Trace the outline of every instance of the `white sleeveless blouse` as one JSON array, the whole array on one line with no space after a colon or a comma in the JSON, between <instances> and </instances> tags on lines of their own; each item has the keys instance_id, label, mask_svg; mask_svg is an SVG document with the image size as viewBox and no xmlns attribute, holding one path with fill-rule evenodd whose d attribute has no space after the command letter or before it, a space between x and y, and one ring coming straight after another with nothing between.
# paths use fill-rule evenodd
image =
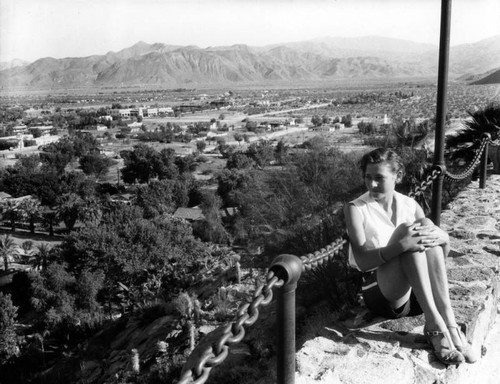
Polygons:
<instances>
[{"instance_id":1,"label":"white sleeveless blouse","mask_svg":"<svg viewBox=\"0 0 500 384\"><path fill-rule=\"evenodd\" d=\"M360 213L363 220L363 226L365 231L366 243L365 245L367 249L374 249L386 246L396 227L404 223L412 223L416 221L417 204L415 200L398 192L394 191L394 199L396 199L396 226L392 223L391 219L378 203L367 192L351 202ZM349 264L356 269L360 270L355 260L351 246L349 246Z\"/></svg>"}]
</instances>

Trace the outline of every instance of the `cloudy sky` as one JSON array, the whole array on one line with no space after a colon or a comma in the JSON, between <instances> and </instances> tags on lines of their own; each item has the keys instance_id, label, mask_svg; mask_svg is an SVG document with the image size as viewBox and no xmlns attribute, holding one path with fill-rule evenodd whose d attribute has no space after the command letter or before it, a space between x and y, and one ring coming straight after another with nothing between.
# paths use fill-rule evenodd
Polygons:
<instances>
[{"instance_id":1,"label":"cloudy sky","mask_svg":"<svg viewBox=\"0 0 500 384\"><path fill-rule=\"evenodd\" d=\"M196 45L203 48L210 46L244 44L260 46L274 43L298 41L327 36L340 36L344 37L373 35L397 38L439 45L440 0L0 0L0 62L9 61L16 58L32 61L42 57L78 57L115 51L128 47L139 41L180 45ZM474 42L500 34L500 0L453 0L451 34L451 45Z\"/></svg>"}]
</instances>

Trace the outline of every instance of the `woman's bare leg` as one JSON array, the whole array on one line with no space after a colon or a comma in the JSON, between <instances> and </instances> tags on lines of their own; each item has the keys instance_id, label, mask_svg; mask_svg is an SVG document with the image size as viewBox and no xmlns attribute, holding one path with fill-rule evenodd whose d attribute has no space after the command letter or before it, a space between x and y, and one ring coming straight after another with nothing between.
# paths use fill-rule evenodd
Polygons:
<instances>
[{"instance_id":1,"label":"woman's bare leg","mask_svg":"<svg viewBox=\"0 0 500 384\"><path fill-rule=\"evenodd\" d=\"M432 288L434 300L439 312L446 323L451 325L455 324L455 318L451 304L449 293L449 289L444 256L441 247L435 247L426 251L428 267L428 272Z\"/></svg>"},{"instance_id":2,"label":"woman's bare leg","mask_svg":"<svg viewBox=\"0 0 500 384\"><path fill-rule=\"evenodd\" d=\"M407 252L379 267L377 274L378 283L382 293L391 303L396 308L402 305L408 300L411 286L423 311L429 329L446 331L446 324L435 302L434 297L433 289L429 273L429 268L426 256L421 252Z\"/></svg>"},{"instance_id":3,"label":"woman's bare leg","mask_svg":"<svg viewBox=\"0 0 500 384\"><path fill-rule=\"evenodd\" d=\"M412 289L424 313L426 325L426 336L432 345L438 359L445 364L457 364L464 361L464 355L457 351L447 326L455 323L446 323L454 318L449 298L443 252L436 249L425 252L405 252L378 267L377 272L377 281L380 289L385 298L390 302L393 308L398 308L408 300ZM397 227L388 243L399 241L401 237L407 235L408 226L404 224Z\"/></svg>"},{"instance_id":4,"label":"woman's bare leg","mask_svg":"<svg viewBox=\"0 0 500 384\"><path fill-rule=\"evenodd\" d=\"M451 304L449 292L449 286L446 271L445 258L441 247L435 247L426 251L429 270L429 275L433 292L434 299L439 312L447 325L451 328L456 325L456 319ZM459 348L462 346L462 341L459 334L458 334L456 330L449 332L455 346Z\"/></svg>"},{"instance_id":5,"label":"woman's bare leg","mask_svg":"<svg viewBox=\"0 0 500 384\"><path fill-rule=\"evenodd\" d=\"M447 332L447 324L454 324L454 318L449 299L447 280L442 279L443 273L446 277L443 253L436 249L431 249L428 253L420 252L406 252L379 267L377 273L377 280L382 293L390 301L394 308L401 306L409 299L411 286L424 313L427 330ZM399 226L393 234L389 242L398 241L403 229ZM445 348L452 348L447 339L443 337L440 341L441 346ZM453 320L453 323L447 322Z\"/></svg>"},{"instance_id":6,"label":"woman's bare leg","mask_svg":"<svg viewBox=\"0 0 500 384\"><path fill-rule=\"evenodd\" d=\"M439 246L426 250L426 255L428 266L428 272L431 283L434 300L437 308L441 316L447 325L452 327L456 325L455 316L451 304L449 293L449 286L447 277L445 260L449 249L449 245L444 245L443 247ZM459 347L462 345L460 337L456 330L450 333L450 334L455 346ZM433 222L429 218L425 218L418 221L423 225L433 225Z\"/></svg>"}]
</instances>

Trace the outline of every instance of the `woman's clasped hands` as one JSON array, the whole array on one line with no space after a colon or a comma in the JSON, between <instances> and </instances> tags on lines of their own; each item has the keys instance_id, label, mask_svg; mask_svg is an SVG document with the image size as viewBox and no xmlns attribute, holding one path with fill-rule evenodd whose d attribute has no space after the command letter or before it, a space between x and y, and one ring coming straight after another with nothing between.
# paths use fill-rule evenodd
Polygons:
<instances>
[{"instance_id":1,"label":"woman's clasped hands","mask_svg":"<svg viewBox=\"0 0 500 384\"><path fill-rule=\"evenodd\" d=\"M433 224L429 219L426 223L416 222L412 224L405 223L400 225L396 230L395 233L400 233L401 237L398 239L404 252L422 252L434 247L439 246L449 241L447 233L437 226Z\"/></svg>"}]
</instances>

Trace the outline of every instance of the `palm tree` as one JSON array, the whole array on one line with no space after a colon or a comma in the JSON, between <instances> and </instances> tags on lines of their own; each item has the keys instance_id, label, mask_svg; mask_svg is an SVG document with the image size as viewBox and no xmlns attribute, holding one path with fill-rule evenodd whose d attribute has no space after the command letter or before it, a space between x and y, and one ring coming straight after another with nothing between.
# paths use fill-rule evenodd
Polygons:
<instances>
[{"instance_id":1,"label":"palm tree","mask_svg":"<svg viewBox=\"0 0 500 384\"><path fill-rule=\"evenodd\" d=\"M11 236L7 234L8 235L1 235L0 238L0 255L3 259L4 263L4 268L6 272L8 270L9 262L9 258L14 251L14 249L16 245L14 241Z\"/></svg>"},{"instance_id":2,"label":"palm tree","mask_svg":"<svg viewBox=\"0 0 500 384\"><path fill-rule=\"evenodd\" d=\"M52 248L48 243L41 243L37 246L38 251L35 255L35 258L33 262L33 266L35 269L39 269L46 270L48 262L48 258L50 254L50 252Z\"/></svg>"},{"instance_id":3,"label":"palm tree","mask_svg":"<svg viewBox=\"0 0 500 384\"><path fill-rule=\"evenodd\" d=\"M48 207L44 207L41 217L42 221L42 225L47 228L49 232L49 236L54 236L54 226L58 224L59 222L60 221L56 210Z\"/></svg>"},{"instance_id":4,"label":"palm tree","mask_svg":"<svg viewBox=\"0 0 500 384\"><path fill-rule=\"evenodd\" d=\"M33 256L34 252L33 247L33 242L29 240L27 240L22 243L20 247L13 255L15 257L15 261L22 264L27 264L31 263Z\"/></svg>"},{"instance_id":5,"label":"palm tree","mask_svg":"<svg viewBox=\"0 0 500 384\"><path fill-rule=\"evenodd\" d=\"M58 206L56 210L58 216L64 223L68 231L72 231L75 224L81 214L82 208L84 206L84 202L82 198L78 195L74 193L66 193L58 198Z\"/></svg>"},{"instance_id":6,"label":"palm tree","mask_svg":"<svg viewBox=\"0 0 500 384\"><path fill-rule=\"evenodd\" d=\"M20 207L19 201L13 199L9 199L2 203L2 210L3 218L10 221L11 227L12 232L15 232L16 228L16 222L22 221L24 217L24 211Z\"/></svg>"},{"instance_id":7,"label":"palm tree","mask_svg":"<svg viewBox=\"0 0 500 384\"><path fill-rule=\"evenodd\" d=\"M446 148L448 152L450 160L463 159L469 164L480 147L483 132L491 134L491 140L496 140L500 138L500 104L494 104L492 103L483 109L473 112L469 112L470 118L464 122L464 128L460 130L454 135L450 135L446 137ZM489 156L494 165L494 173L500 173L500 162L497 156L497 147L490 147Z\"/></svg>"},{"instance_id":8,"label":"palm tree","mask_svg":"<svg viewBox=\"0 0 500 384\"><path fill-rule=\"evenodd\" d=\"M392 130L398 144L398 147L402 147L406 146L411 148L420 147L427 137L429 132L429 123L430 122L426 121L418 125L415 118L404 120L395 118L393 123Z\"/></svg>"},{"instance_id":9,"label":"palm tree","mask_svg":"<svg viewBox=\"0 0 500 384\"><path fill-rule=\"evenodd\" d=\"M19 205L19 209L23 211L25 217L28 219L29 223L30 232L34 235L35 229L35 221L39 220L41 214L41 210L40 203L37 199L33 198L27 198L23 199Z\"/></svg>"}]
</instances>

